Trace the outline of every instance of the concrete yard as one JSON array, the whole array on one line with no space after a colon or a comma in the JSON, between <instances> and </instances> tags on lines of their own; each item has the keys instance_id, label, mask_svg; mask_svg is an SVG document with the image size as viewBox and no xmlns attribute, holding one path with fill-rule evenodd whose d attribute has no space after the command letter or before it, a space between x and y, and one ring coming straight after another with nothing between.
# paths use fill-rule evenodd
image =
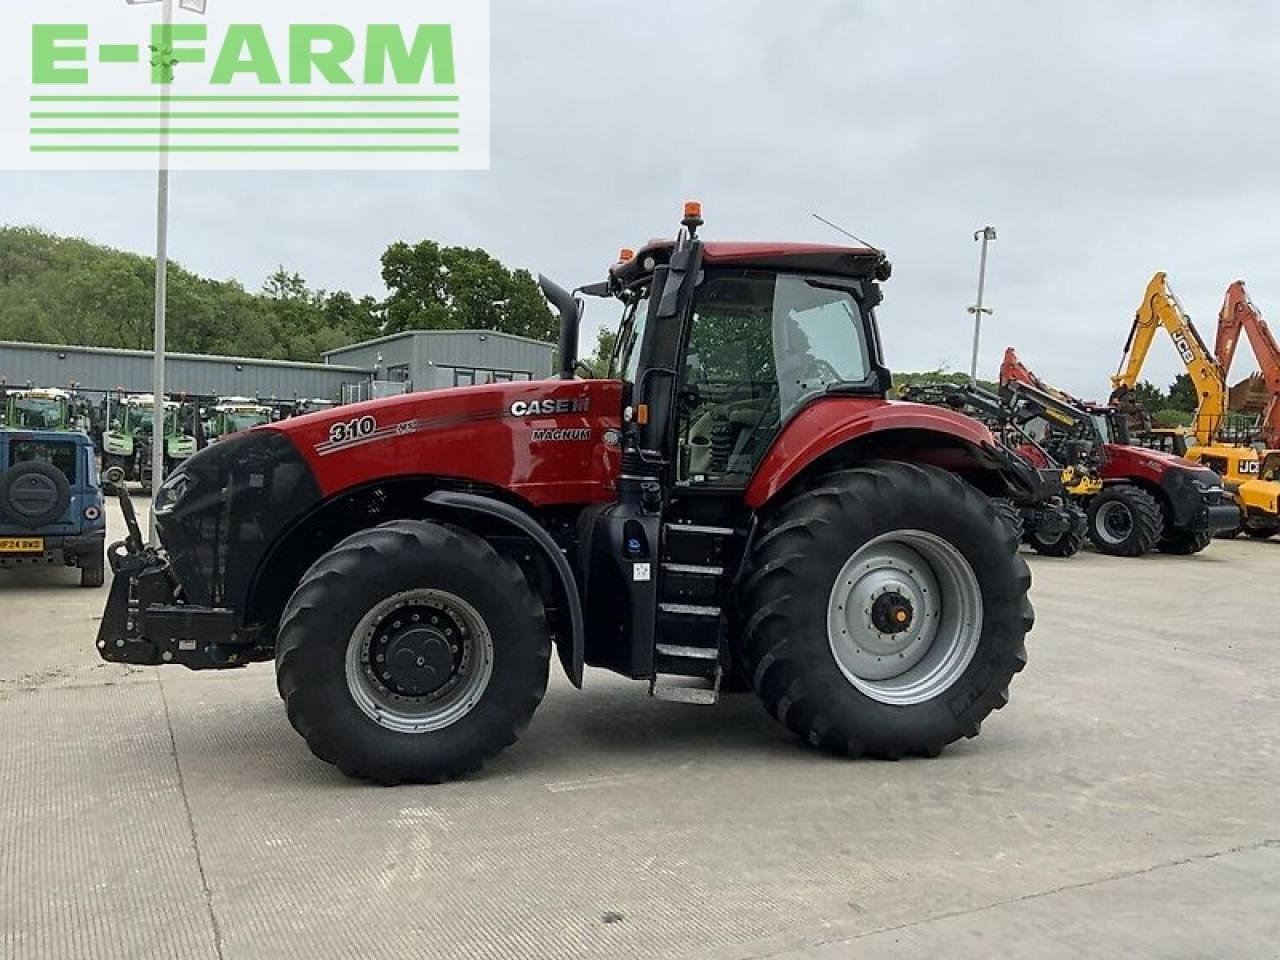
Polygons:
<instances>
[{"instance_id":1,"label":"concrete yard","mask_svg":"<svg viewBox=\"0 0 1280 960\"><path fill-rule=\"evenodd\" d=\"M574 958L1099 957L1280 957L1280 541L1216 542L1201 557L1119 560L1088 553L1064 562L1032 557L1038 623L1009 707L989 720L980 738L954 746L936 761L848 762L816 754L766 715L751 695L728 696L715 709L653 702L644 687L594 670L579 693L558 674L526 737L473 779L440 787L375 788L351 782L313 757L286 721L268 665L218 675L104 665L92 645L106 591L79 590L73 571L0 573L0 958Z\"/></svg>"}]
</instances>

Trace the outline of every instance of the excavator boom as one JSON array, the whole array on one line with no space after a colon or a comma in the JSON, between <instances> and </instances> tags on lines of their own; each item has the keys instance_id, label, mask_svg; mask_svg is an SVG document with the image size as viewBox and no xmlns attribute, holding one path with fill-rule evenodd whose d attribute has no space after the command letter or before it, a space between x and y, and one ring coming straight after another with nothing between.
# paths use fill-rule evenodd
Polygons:
<instances>
[{"instance_id":1,"label":"excavator boom","mask_svg":"<svg viewBox=\"0 0 1280 960\"><path fill-rule=\"evenodd\" d=\"M1216 356L1225 378L1231 367L1241 332L1246 333L1266 384L1268 399L1260 424L1260 439L1269 448L1280 448L1280 348L1262 316L1249 297L1243 281L1235 281L1228 289L1219 318L1216 341Z\"/></svg>"},{"instance_id":2,"label":"excavator boom","mask_svg":"<svg viewBox=\"0 0 1280 960\"><path fill-rule=\"evenodd\" d=\"M1194 427L1197 444L1212 445L1225 420L1227 405L1225 378L1222 368L1210 353L1198 331L1170 288L1165 273L1157 272L1148 284L1143 301L1136 313L1125 347L1119 371L1112 379L1112 402L1122 404L1131 400L1157 330L1162 327L1168 332L1197 392L1198 400Z\"/></svg>"}]
</instances>

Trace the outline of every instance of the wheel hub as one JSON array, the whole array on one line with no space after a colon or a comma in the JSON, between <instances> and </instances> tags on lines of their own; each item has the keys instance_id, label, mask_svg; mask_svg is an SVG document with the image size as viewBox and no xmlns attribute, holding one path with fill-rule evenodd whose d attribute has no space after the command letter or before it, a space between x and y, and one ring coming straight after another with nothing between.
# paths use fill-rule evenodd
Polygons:
<instances>
[{"instance_id":1,"label":"wheel hub","mask_svg":"<svg viewBox=\"0 0 1280 960\"><path fill-rule=\"evenodd\" d=\"M901 530L877 537L853 554L837 575L828 602L828 639L833 656L844 675L855 687L880 702L904 705L930 699L952 684L972 659L982 628L981 593L971 566L953 545L925 531Z\"/></svg>"},{"instance_id":2,"label":"wheel hub","mask_svg":"<svg viewBox=\"0 0 1280 960\"><path fill-rule=\"evenodd\" d=\"M436 627L414 626L406 629L386 631L376 636L374 644L375 659L381 657L384 670L383 680L390 690L404 696L414 697L432 694L445 685L457 670L459 662L455 657L454 649L442 630Z\"/></svg>"},{"instance_id":3,"label":"wheel hub","mask_svg":"<svg viewBox=\"0 0 1280 960\"><path fill-rule=\"evenodd\" d=\"M898 635L910 629L914 613L910 600L900 592L890 590L879 595L872 604L870 616L873 627L880 635Z\"/></svg>"},{"instance_id":4,"label":"wheel hub","mask_svg":"<svg viewBox=\"0 0 1280 960\"><path fill-rule=\"evenodd\" d=\"M1115 544L1120 544L1129 536L1133 529L1134 521L1132 514L1126 505L1118 501L1111 501L1102 505L1099 511L1099 532L1108 543Z\"/></svg>"},{"instance_id":5,"label":"wheel hub","mask_svg":"<svg viewBox=\"0 0 1280 960\"><path fill-rule=\"evenodd\" d=\"M398 594L373 607L360 623L348 646L347 684L358 706L377 723L399 732L426 732L447 726L468 712L486 688L493 665L493 644L486 626L475 609L459 597L439 591L424 589Z\"/></svg>"}]
</instances>

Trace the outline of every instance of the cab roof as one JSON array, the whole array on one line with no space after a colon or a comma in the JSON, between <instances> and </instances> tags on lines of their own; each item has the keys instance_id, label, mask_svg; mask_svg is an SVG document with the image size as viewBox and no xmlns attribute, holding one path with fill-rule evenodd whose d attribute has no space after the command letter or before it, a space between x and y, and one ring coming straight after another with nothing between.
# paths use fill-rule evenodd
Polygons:
<instances>
[{"instance_id":1,"label":"cab roof","mask_svg":"<svg viewBox=\"0 0 1280 960\"><path fill-rule=\"evenodd\" d=\"M802 272L860 279L886 280L892 269L883 251L871 247L787 242L733 241L702 241L703 262L708 265L781 272ZM672 239L652 240L628 260L621 261L610 268L610 277L624 287L638 282L669 261L676 244Z\"/></svg>"}]
</instances>

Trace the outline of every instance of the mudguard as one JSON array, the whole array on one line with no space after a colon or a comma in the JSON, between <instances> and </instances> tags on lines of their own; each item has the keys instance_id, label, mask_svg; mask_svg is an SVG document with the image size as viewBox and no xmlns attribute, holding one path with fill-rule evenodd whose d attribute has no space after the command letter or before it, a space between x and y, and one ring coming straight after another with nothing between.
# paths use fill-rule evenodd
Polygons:
<instances>
[{"instance_id":1,"label":"mudguard","mask_svg":"<svg viewBox=\"0 0 1280 960\"><path fill-rule=\"evenodd\" d=\"M915 403L833 394L809 403L793 416L776 438L757 469L746 490L746 503L755 510L768 502L813 463L843 445L879 434L912 431L925 435L950 438L975 452L984 468L1002 473L1008 483L1024 486L1023 479L1009 476L1011 457L1004 456L989 429L979 421L951 410ZM922 444L920 450L940 453L935 444ZM947 463L938 461L937 466L948 467Z\"/></svg>"},{"instance_id":2,"label":"mudguard","mask_svg":"<svg viewBox=\"0 0 1280 960\"><path fill-rule=\"evenodd\" d=\"M571 636L557 644L559 659L571 682L578 688L582 688L584 669L584 631L581 601L572 570L565 556L547 531L520 509L489 497L453 491L435 491L425 499L431 504L472 513L480 513L515 527L535 542L549 560L564 593L569 614Z\"/></svg>"}]
</instances>

